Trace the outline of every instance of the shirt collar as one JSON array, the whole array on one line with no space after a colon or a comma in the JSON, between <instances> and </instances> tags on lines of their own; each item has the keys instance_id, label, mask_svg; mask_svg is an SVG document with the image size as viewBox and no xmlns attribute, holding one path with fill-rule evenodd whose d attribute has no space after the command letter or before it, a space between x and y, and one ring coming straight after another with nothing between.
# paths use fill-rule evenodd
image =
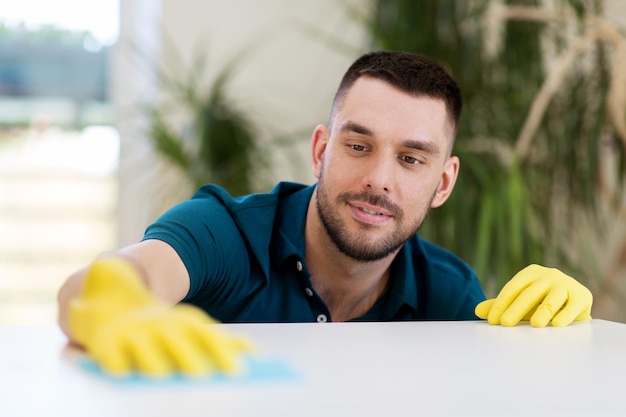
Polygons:
<instances>
[{"instance_id":1,"label":"shirt collar","mask_svg":"<svg viewBox=\"0 0 626 417\"><path fill-rule=\"evenodd\" d=\"M276 187L295 189L296 191L289 194L279 201L279 205L276 217L277 228L275 228L272 245L272 254L275 265L280 265L287 260L295 256L302 260L304 256L305 247L304 238L306 219L309 204L315 185L307 186L300 185L299 189L294 188L295 184L289 183L281 183Z\"/></svg>"},{"instance_id":2,"label":"shirt collar","mask_svg":"<svg viewBox=\"0 0 626 417\"><path fill-rule=\"evenodd\" d=\"M405 243L392 263L391 268L391 281L387 296L387 300L384 309L384 315L389 319L393 317L387 317L389 315L394 316L405 305L414 311L418 311L418 294L416 282L416 277L422 273L422 271L416 271L414 267L414 260L412 251L418 240L417 235L408 242Z\"/></svg>"}]
</instances>

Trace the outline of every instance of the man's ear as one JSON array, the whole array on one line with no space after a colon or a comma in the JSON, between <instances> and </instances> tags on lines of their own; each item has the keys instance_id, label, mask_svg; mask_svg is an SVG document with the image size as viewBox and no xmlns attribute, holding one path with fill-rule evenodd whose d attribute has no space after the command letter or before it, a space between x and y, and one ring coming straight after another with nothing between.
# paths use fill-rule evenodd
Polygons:
<instances>
[{"instance_id":1,"label":"man's ear","mask_svg":"<svg viewBox=\"0 0 626 417\"><path fill-rule=\"evenodd\" d=\"M326 148L329 138L330 133L327 127L323 125L318 125L315 129L312 135L311 142L311 148L312 166L315 177L319 179L323 163L323 159Z\"/></svg>"},{"instance_id":2,"label":"man's ear","mask_svg":"<svg viewBox=\"0 0 626 417\"><path fill-rule=\"evenodd\" d=\"M441 206L449 197L455 185L458 175L460 166L460 162L459 158L455 156L451 156L446 162L441 176L441 180L430 207L435 208Z\"/></svg>"}]
</instances>

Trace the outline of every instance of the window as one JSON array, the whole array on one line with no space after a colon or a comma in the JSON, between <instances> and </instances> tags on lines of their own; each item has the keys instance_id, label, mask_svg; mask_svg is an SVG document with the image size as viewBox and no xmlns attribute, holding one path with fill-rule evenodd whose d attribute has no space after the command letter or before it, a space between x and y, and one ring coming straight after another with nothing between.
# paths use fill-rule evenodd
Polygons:
<instances>
[{"instance_id":1,"label":"window","mask_svg":"<svg viewBox=\"0 0 626 417\"><path fill-rule=\"evenodd\" d=\"M113 126L108 90L108 57L118 33L118 3L114 1L101 2L22 0L3 5L0 11L0 324L52 324L56 322L56 292L67 276L90 261L96 253L113 248L115 241L116 176L119 142L119 136Z\"/></svg>"}]
</instances>

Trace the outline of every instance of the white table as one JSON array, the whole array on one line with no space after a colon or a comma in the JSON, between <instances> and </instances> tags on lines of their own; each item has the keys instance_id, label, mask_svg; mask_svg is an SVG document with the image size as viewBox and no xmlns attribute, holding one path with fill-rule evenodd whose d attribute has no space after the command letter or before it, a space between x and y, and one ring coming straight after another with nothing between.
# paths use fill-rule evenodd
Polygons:
<instances>
[{"instance_id":1,"label":"white table","mask_svg":"<svg viewBox=\"0 0 626 417\"><path fill-rule=\"evenodd\" d=\"M78 365L83 353L66 346L65 339L56 327L0 327L0 417L25 416L110 416L167 417L208 416L384 416L626 416L626 325L599 320L564 327L535 329L526 325L510 328L491 326L484 322L352 323L229 325L234 332L248 335L261 348L261 356L279 358L294 371L294 377L235 383L119 383L86 370Z\"/></svg>"}]
</instances>

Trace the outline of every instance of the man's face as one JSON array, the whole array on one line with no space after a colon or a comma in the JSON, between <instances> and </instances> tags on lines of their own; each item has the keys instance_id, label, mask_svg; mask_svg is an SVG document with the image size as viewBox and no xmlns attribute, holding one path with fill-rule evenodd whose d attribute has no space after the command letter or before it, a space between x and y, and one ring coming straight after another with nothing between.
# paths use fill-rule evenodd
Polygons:
<instances>
[{"instance_id":1,"label":"man's face","mask_svg":"<svg viewBox=\"0 0 626 417\"><path fill-rule=\"evenodd\" d=\"M316 194L316 207L321 224L332 241L344 254L358 261L372 261L381 259L395 253L418 229L430 208L442 205L452 190L458 171L458 157L448 157L454 131L448 120L445 105L442 100L413 97L380 80L362 76L352 87L335 110L330 129L318 125L313 137L313 161L315 174L319 179Z\"/></svg>"}]
</instances>

